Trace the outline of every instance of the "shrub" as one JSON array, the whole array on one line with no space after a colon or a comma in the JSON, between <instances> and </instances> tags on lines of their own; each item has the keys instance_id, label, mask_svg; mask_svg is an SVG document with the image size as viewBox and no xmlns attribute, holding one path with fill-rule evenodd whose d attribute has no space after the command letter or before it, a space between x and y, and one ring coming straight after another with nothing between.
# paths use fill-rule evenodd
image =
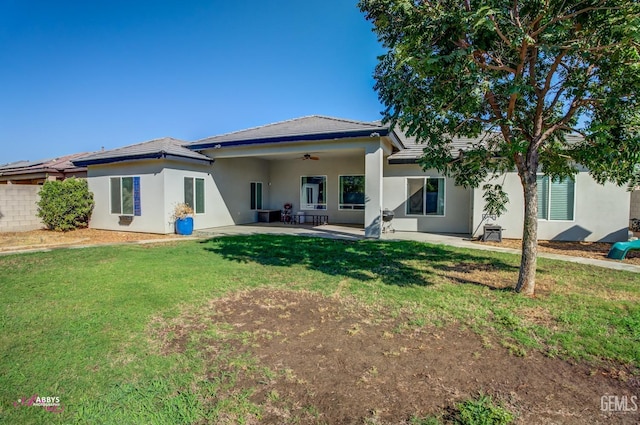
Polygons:
<instances>
[{"instance_id":1,"label":"shrub","mask_svg":"<svg viewBox=\"0 0 640 425\"><path fill-rule=\"evenodd\" d=\"M88 227L89 220L94 206L93 194L89 191L87 181L83 179L71 178L63 181L49 181L45 182L40 192L40 199L37 203L38 207L38 215L50 230L61 231L67 231L79 228Z\"/></svg>"}]
</instances>

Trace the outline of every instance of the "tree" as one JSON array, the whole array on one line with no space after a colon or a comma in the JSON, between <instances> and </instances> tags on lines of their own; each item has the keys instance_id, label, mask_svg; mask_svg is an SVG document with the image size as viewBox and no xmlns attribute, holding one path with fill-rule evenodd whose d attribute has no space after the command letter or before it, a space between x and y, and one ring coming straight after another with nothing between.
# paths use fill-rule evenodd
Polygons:
<instances>
[{"instance_id":1,"label":"tree","mask_svg":"<svg viewBox=\"0 0 640 425\"><path fill-rule=\"evenodd\" d=\"M374 74L379 98L385 106L384 121L399 126L425 144L424 155L420 162L424 168L435 168L465 187L475 187L504 172L516 170L522 184L525 210L521 264L516 291L534 295L537 254L537 174L540 170L552 178L574 178L580 164L586 167L597 182L612 181L620 185L630 182L640 161L639 129L640 125L640 2L633 0L361 0L359 6L373 26L387 53L380 57ZM451 157L451 140L457 136L478 137L480 141L456 158ZM566 137L578 133L581 137Z\"/></svg>"},{"instance_id":2,"label":"tree","mask_svg":"<svg viewBox=\"0 0 640 425\"><path fill-rule=\"evenodd\" d=\"M38 207L38 215L50 230L61 231L67 231L87 227L94 205L93 194L89 191L87 181L83 179L70 178L63 181L46 181L39 193L40 198L37 203Z\"/></svg>"}]
</instances>

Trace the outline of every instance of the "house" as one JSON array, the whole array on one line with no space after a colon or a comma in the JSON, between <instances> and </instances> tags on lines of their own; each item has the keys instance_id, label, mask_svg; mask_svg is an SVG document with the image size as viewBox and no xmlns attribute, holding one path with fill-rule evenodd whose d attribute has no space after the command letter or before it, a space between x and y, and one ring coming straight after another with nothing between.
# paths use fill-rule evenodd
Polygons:
<instances>
[{"instance_id":1,"label":"house","mask_svg":"<svg viewBox=\"0 0 640 425\"><path fill-rule=\"evenodd\" d=\"M90 154L85 152L50 159L35 161L19 161L3 165L0 165L0 184L18 184L41 185L47 180L63 180L70 177L85 178L87 171L86 167L74 165L72 161Z\"/></svg>"},{"instance_id":2,"label":"house","mask_svg":"<svg viewBox=\"0 0 640 425\"><path fill-rule=\"evenodd\" d=\"M89 187L94 194L95 206L90 226L94 228L159 233L174 233L172 213L177 203L188 202L194 209L194 229L257 222L259 210L280 210L289 202L294 212L304 214L307 222L319 218L319 222L362 224L366 237L380 237L383 209L394 211L393 225L396 230L477 235L482 233L484 203L481 190L460 187L434 170L422 170L416 160L422 155L422 147L403 134L377 122L364 122L321 116L308 116L207 138L193 142L164 138L93 154L74 160L74 165L87 167ZM625 189L611 185L599 186L583 169L573 182L550 182L540 175L541 212L539 226L539 239L606 241L626 240L628 224L629 196ZM522 230L522 190L516 173L510 173L502 177L511 200L508 212L495 221L505 228L504 237L519 238ZM471 140L460 139L454 142L462 148Z\"/></svg>"}]
</instances>

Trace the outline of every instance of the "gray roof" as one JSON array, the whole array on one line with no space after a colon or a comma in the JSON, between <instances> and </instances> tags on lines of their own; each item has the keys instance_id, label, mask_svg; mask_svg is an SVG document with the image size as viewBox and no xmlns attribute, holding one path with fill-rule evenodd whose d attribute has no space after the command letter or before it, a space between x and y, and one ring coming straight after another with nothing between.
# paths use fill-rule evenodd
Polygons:
<instances>
[{"instance_id":1,"label":"gray roof","mask_svg":"<svg viewBox=\"0 0 640 425\"><path fill-rule=\"evenodd\" d=\"M200 161L213 162L211 158L184 147L188 142L168 137L157 139L124 147L95 153L72 161L77 165L92 165L110 163L130 160L163 158L184 159Z\"/></svg>"},{"instance_id":2,"label":"gray roof","mask_svg":"<svg viewBox=\"0 0 640 425\"><path fill-rule=\"evenodd\" d=\"M317 115L313 115L279 122L201 139L189 145L190 149L204 149L219 145L224 146L246 144L269 143L288 141L319 140L329 138L356 137L373 133L388 134L388 128L377 123L364 122Z\"/></svg>"},{"instance_id":3,"label":"gray roof","mask_svg":"<svg viewBox=\"0 0 640 425\"><path fill-rule=\"evenodd\" d=\"M423 143L418 143L415 136L408 136L401 130L397 128L394 128L394 132L406 148L389 156L388 160L390 164L415 163L419 158L423 156L423 150L425 146ZM462 137L458 138L454 138L451 144L451 150L450 150L452 157L458 157L460 150L467 150L472 145L479 142L481 138L471 138Z\"/></svg>"},{"instance_id":4,"label":"gray roof","mask_svg":"<svg viewBox=\"0 0 640 425\"><path fill-rule=\"evenodd\" d=\"M421 143L417 143L415 136L409 137L401 130L394 128L394 131L406 148L389 156L388 160L390 164L416 163L419 158L423 156L423 150L425 145ZM451 143L451 147L450 151L453 158L458 158L460 151L468 150L472 145L485 142L491 133L485 133L477 138L458 137L453 139ZM568 145L575 144L582 140L582 136L575 134L569 134L565 136Z\"/></svg>"}]
</instances>

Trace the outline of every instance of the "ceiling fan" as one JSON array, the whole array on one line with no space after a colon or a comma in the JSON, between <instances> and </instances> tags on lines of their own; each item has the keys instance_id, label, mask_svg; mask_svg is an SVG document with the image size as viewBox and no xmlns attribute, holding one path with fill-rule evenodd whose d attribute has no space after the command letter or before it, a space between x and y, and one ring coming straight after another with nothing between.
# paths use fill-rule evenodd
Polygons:
<instances>
[{"instance_id":1,"label":"ceiling fan","mask_svg":"<svg viewBox=\"0 0 640 425\"><path fill-rule=\"evenodd\" d=\"M313 156L309 154L304 154L303 156L298 159L307 160L319 160L320 158L316 156Z\"/></svg>"}]
</instances>

